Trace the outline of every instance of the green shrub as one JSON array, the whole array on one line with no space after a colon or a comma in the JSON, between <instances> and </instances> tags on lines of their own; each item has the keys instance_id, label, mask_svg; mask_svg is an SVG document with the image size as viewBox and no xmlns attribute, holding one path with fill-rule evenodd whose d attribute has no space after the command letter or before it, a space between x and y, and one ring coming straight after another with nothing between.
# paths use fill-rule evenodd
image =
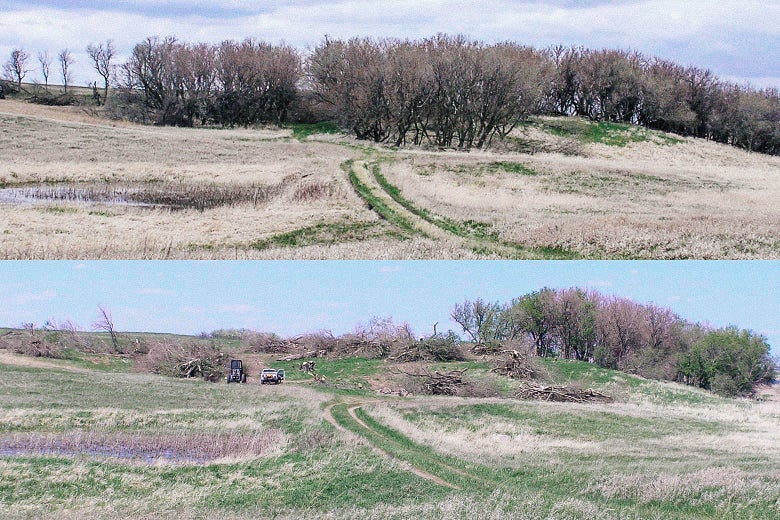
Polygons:
<instances>
[{"instance_id":1,"label":"green shrub","mask_svg":"<svg viewBox=\"0 0 780 520\"><path fill-rule=\"evenodd\" d=\"M756 385L770 381L775 377L775 364L770 355L766 338L751 331L729 327L707 333L701 340L693 344L689 351L679 357L678 368L682 380L688 384L719 392L730 392L730 395L751 395Z\"/></svg>"}]
</instances>

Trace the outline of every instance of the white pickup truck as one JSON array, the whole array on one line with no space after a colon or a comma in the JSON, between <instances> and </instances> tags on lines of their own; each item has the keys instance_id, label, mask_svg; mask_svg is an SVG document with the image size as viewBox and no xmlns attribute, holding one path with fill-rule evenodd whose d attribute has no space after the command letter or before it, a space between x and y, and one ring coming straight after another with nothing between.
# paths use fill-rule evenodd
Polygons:
<instances>
[{"instance_id":1,"label":"white pickup truck","mask_svg":"<svg viewBox=\"0 0 780 520\"><path fill-rule=\"evenodd\" d=\"M262 370L260 377L260 384L277 384L282 383L285 379L285 373L284 369L275 369L267 368Z\"/></svg>"}]
</instances>

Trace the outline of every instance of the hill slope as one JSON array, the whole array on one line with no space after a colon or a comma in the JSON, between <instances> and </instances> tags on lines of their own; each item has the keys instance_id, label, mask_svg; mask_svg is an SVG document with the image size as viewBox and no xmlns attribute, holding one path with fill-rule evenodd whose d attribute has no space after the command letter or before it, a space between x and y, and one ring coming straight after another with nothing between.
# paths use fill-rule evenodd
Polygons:
<instances>
[{"instance_id":1,"label":"hill slope","mask_svg":"<svg viewBox=\"0 0 780 520\"><path fill-rule=\"evenodd\" d=\"M700 258L780 258L780 207L780 158L747 153L725 146L617 125L597 124L575 119L540 119L515 131L499 150L470 152L372 147L340 135L308 134L314 129L173 129L113 123L73 109L36 106L5 99L0 102L0 203L5 217L0 226L0 256L4 258Z\"/></svg>"},{"instance_id":2,"label":"hill slope","mask_svg":"<svg viewBox=\"0 0 780 520\"><path fill-rule=\"evenodd\" d=\"M773 518L779 513L778 403L720 400L678 385L661 385L580 364L562 371L623 395L617 403L592 405L442 397L380 397L370 391L319 385L303 380L278 386L230 385L171 379L151 375L84 370L83 366L28 366L28 358L5 354L0 360L4 376L0 384L0 513L4 518L43 517L59 518L132 516L253 518L273 511L283 519L326 515L333 518L406 518L413 514L430 518L448 518L455 514L473 517L580 518ZM334 361L323 369L337 371L349 368Z\"/></svg>"}]
</instances>

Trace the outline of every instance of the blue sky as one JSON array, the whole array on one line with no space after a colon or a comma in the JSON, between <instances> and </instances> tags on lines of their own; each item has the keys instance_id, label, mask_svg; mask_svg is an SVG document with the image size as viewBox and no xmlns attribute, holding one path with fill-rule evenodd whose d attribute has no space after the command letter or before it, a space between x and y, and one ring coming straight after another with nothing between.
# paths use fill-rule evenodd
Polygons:
<instances>
[{"instance_id":1,"label":"blue sky","mask_svg":"<svg viewBox=\"0 0 780 520\"><path fill-rule=\"evenodd\" d=\"M134 44L151 35L175 35L186 40L215 42L252 36L276 43L283 40L302 49L316 45L326 33L332 37L375 36L422 38L441 32L458 33L486 41L512 40L540 47L557 44L581 45L593 48L630 48L686 64L693 64L712 69L719 77L736 81L748 81L757 86L780 85L780 2L773 0L632 0L610 1L533 0L525 1L499 0L386 0L381 2L358 0L162 0L84 1L0 0L0 61L5 61L13 48L22 47L34 53L47 49L53 56L66 46L74 53L77 85L99 78L89 68L84 48L90 43L114 39L122 61Z\"/></svg>"},{"instance_id":2,"label":"blue sky","mask_svg":"<svg viewBox=\"0 0 780 520\"><path fill-rule=\"evenodd\" d=\"M409 322L418 334L429 334L437 321L439 330L458 329L448 316L454 304L474 298L503 302L543 287L582 287L669 307L685 319L719 326L735 325L765 334L778 353L780 344L780 261L588 261L566 262L544 261L416 261L404 262L338 261L186 262L172 261L26 262L0 261L0 326L17 326L24 322L43 323L46 319L71 320L87 329L97 317L97 306L104 305L111 311L118 330L196 333L222 328L247 328L289 335L325 329L341 335L374 316Z\"/></svg>"}]
</instances>

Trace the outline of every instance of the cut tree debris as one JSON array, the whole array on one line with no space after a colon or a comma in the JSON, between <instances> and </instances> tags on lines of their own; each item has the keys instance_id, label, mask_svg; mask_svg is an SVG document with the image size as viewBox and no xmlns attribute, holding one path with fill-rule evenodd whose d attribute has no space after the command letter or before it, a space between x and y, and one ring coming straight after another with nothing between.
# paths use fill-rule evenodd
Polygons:
<instances>
[{"instance_id":1,"label":"cut tree debris","mask_svg":"<svg viewBox=\"0 0 780 520\"><path fill-rule=\"evenodd\" d=\"M317 351L308 351L303 353L297 354L293 354L275 359L279 362L284 361L290 361L308 358L315 357L319 356Z\"/></svg>"},{"instance_id":2,"label":"cut tree debris","mask_svg":"<svg viewBox=\"0 0 780 520\"><path fill-rule=\"evenodd\" d=\"M326 383L326 378L324 375L317 373L316 368L316 361L305 361L299 365L299 370L304 372L307 374L312 376L316 382L322 383Z\"/></svg>"},{"instance_id":3,"label":"cut tree debris","mask_svg":"<svg viewBox=\"0 0 780 520\"><path fill-rule=\"evenodd\" d=\"M541 375L545 375L536 362L534 356L515 350L503 350L502 353L509 354L509 358L499 361L497 366L492 369L493 372L513 378L518 379L533 379L537 378Z\"/></svg>"},{"instance_id":4,"label":"cut tree debris","mask_svg":"<svg viewBox=\"0 0 780 520\"><path fill-rule=\"evenodd\" d=\"M529 382L525 382L514 396L517 398L531 400L538 400L562 402L575 402L579 403L590 402L613 402L613 398L607 395L591 389L583 389L575 386L553 385L545 386Z\"/></svg>"},{"instance_id":5,"label":"cut tree debris","mask_svg":"<svg viewBox=\"0 0 780 520\"><path fill-rule=\"evenodd\" d=\"M463 380L463 374L469 369L455 370L444 373L437 371L431 372L424 368L422 373L413 373L407 372L397 369L396 372L409 376L423 379L422 384L427 393L434 395L455 395L460 387L468 386L469 382Z\"/></svg>"}]
</instances>

